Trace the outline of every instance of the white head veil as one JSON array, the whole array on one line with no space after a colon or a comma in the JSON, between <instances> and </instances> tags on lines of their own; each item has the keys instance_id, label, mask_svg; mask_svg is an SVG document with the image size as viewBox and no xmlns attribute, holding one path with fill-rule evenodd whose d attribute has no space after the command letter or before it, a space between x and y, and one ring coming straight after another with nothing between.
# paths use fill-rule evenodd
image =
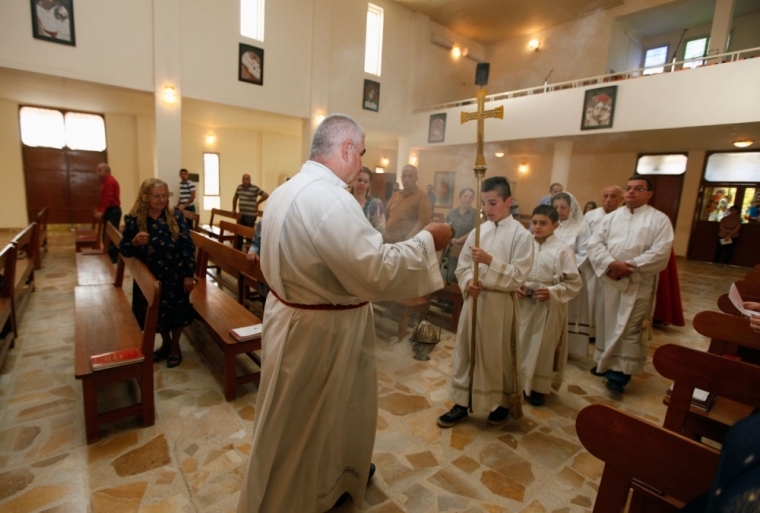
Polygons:
<instances>
[{"instance_id":1,"label":"white head veil","mask_svg":"<svg viewBox=\"0 0 760 513\"><path fill-rule=\"evenodd\" d=\"M564 241L578 253L576 240L580 237L585 238L589 232L589 228L578 202L574 196L568 192L560 192L552 195L552 206L555 199L570 199L570 212L567 219L561 222L560 228L556 232L557 237Z\"/></svg>"}]
</instances>

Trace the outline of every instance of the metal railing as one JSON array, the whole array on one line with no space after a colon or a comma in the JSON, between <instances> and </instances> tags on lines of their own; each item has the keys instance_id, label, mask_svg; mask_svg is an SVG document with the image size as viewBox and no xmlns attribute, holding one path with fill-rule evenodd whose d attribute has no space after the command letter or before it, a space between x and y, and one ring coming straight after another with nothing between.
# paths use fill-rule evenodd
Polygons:
<instances>
[{"instance_id":1,"label":"metal railing","mask_svg":"<svg viewBox=\"0 0 760 513\"><path fill-rule=\"evenodd\" d=\"M745 59L741 55L752 54L746 58L760 57L760 47L719 54L703 56L696 58L643 68L579 79L551 84L545 83L540 86L528 88L507 92L498 93L486 96L485 102L503 100L575 88L614 82L634 78L684 70L700 67L733 62ZM468 99L425 107L415 110L415 114L471 105L477 102L476 97ZM663 72L648 74L644 74L645 70L664 68ZM683 66L689 63L694 63L694 67Z\"/></svg>"}]
</instances>

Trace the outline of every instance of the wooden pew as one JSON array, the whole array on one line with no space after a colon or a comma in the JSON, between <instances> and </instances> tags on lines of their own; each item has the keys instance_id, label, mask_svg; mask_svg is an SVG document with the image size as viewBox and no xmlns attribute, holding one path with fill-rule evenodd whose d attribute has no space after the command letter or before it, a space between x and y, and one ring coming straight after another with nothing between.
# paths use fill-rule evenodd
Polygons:
<instances>
[{"instance_id":1,"label":"wooden pew","mask_svg":"<svg viewBox=\"0 0 760 513\"><path fill-rule=\"evenodd\" d=\"M115 274L118 268L123 272L123 266L119 267L115 267L106 251L99 250L79 252L76 253L77 278L78 286L112 284L115 278ZM121 235L117 229L110 222L106 225L107 237L111 240L121 240Z\"/></svg>"},{"instance_id":2,"label":"wooden pew","mask_svg":"<svg viewBox=\"0 0 760 513\"><path fill-rule=\"evenodd\" d=\"M760 283L760 271L756 270L752 270L754 271L751 271L746 275L745 280L750 281L756 283Z\"/></svg>"},{"instance_id":3,"label":"wooden pew","mask_svg":"<svg viewBox=\"0 0 760 513\"><path fill-rule=\"evenodd\" d=\"M75 287L75 377L82 381L87 442L92 443L99 440L99 425L135 415L141 416L144 428L155 423L153 370L153 354L160 303L161 285L142 262L135 258L124 258L120 254L114 280L111 284L80 286ZM140 387L140 402L100 413L98 409L97 388L108 384L136 379ZM92 371L91 356L130 348L140 348L145 358L143 361L102 370ZM142 332L132 311L131 303L122 289L123 274L125 265L143 293L149 305ZM116 229L109 223L108 237L118 246L121 238Z\"/></svg>"},{"instance_id":4,"label":"wooden pew","mask_svg":"<svg viewBox=\"0 0 760 513\"><path fill-rule=\"evenodd\" d=\"M755 333L750 327L748 318L741 318L721 312L705 311L697 314L693 321L694 329L701 335L711 339L708 352L713 354L720 355L738 356L751 363L760 364L760 334Z\"/></svg>"},{"instance_id":5,"label":"wooden pew","mask_svg":"<svg viewBox=\"0 0 760 513\"><path fill-rule=\"evenodd\" d=\"M261 369L261 360L255 352L261 350L261 339L244 342L237 341L229 333L230 329L258 324L262 321L243 306L241 273L245 273L260 280L264 280L258 262L252 265L243 253L195 232L190 232L198 251L198 257L196 261L196 277L198 282L191 293L191 300L197 316L205 326L209 334L224 354L224 394L227 401L235 400L237 386L260 381L260 371L236 376L236 357L244 353ZM217 286L206 275L206 268L209 260L213 260L222 270L235 278L239 284L237 301Z\"/></svg>"},{"instance_id":6,"label":"wooden pew","mask_svg":"<svg viewBox=\"0 0 760 513\"><path fill-rule=\"evenodd\" d=\"M37 230L36 233L36 244L37 250L35 254L34 266L36 270L40 270L42 268L41 259L43 250L47 252L47 228L48 210L46 206L39 212L36 217Z\"/></svg>"},{"instance_id":7,"label":"wooden pew","mask_svg":"<svg viewBox=\"0 0 760 513\"><path fill-rule=\"evenodd\" d=\"M38 248L35 245L37 241L34 237L36 230L36 223L32 223L19 233L11 242L16 247L16 261L15 274L14 297L16 306L20 305L22 295L33 292L35 284L34 269L35 256Z\"/></svg>"},{"instance_id":8,"label":"wooden pew","mask_svg":"<svg viewBox=\"0 0 760 513\"><path fill-rule=\"evenodd\" d=\"M227 240L227 238L224 234L225 231L229 232L234 235L233 240L233 247L242 247L242 239L253 240L255 233L255 228L238 224L234 224L226 221L221 221L219 225L220 232L220 236L223 240Z\"/></svg>"},{"instance_id":9,"label":"wooden pew","mask_svg":"<svg viewBox=\"0 0 760 513\"><path fill-rule=\"evenodd\" d=\"M760 302L760 282L754 282L746 280L738 280L735 284L744 301L755 302ZM733 305L728 297L728 293L721 295L718 299L718 307L722 312L738 316L742 315Z\"/></svg>"},{"instance_id":10,"label":"wooden pew","mask_svg":"<svg viewBox=\"0 0 760 513\"><path fill-rule=\"evenodd\" d=\"M197 213L187 210L183 210L182 213L187 221L191 230L196 230L196 231L200 229L200 217Z\"/></svg>"},{"instance_id":11,"label":"wooden pew","mask_svg":"<svg viewBox=\"0 0 760 513\"><path fill-rule=\"evenodd\" d=\"M243 214L237 213L238 214L232 212L219 209L212 209L209 224L200 226L199 231L203 232L220 242L230 241L234 239L232 235L222 238L221 229L213 224L215 216L231 218L238 222L241 218Z\"/></svg>"},{"instance_id":12,"label":"wooden pew","mask_svg":"<svg viewBox=\"0 0 760 513\"><path fill-rule=\"evenodd\" d=\"M75 244L76 252L81 252L83 248L89 248L95 250L100 250L102 247L102 241L103 217L96 218L94 216L91 229L83 228L75 228Z\"/></svg>"},{"instance_id":13,"label":"wooden pew","mask_svg":"<svg viewBox=\"0 0 760 513\"><path fill-rule=\"evenodd\" d=\"M18 335L17 326L14 294L16 255L16 247L9 243L0 253L0 267L3 271L3 284L0 288L0 369L4 364L5 360L10 349L14 347L16 339Z\"/></svg>"},{"instance_id":14,"label":"wooden pew","mask_svg":"<svg viewBox=\"0 0 760 513\"><path fill-rule=\"evenodd\" d=\"M658 348L654 354L653 361L655 369L664 377L674 381L672 396L665 401L668 407L663 427L692 439L699 440L702 436L721 443L726 432L733 424L752 413L754 408L760 408L760 367L685 347L668 344ZM710 410L706 412L691 405L692 394L695 388L714 393L718 396Z\"/></svg>"},{"instance_id":15,"label":"wooden pew","mask_svg":"<svg viewBox=\"0 0 760 513\"><path fill-rule=\"evenodd\" d=\"M636 503L632 500L630 511L674 511L710 489L717 467L720 455L718 451L614 408L599 403L583 408L576 419L576 429L579 439L588 452L605 463L602 477L594 506L594 513L621 512L626 504L632 487L636 492ZM662 491L662 495L653 490Z\"/></svg>"}]
</instances>

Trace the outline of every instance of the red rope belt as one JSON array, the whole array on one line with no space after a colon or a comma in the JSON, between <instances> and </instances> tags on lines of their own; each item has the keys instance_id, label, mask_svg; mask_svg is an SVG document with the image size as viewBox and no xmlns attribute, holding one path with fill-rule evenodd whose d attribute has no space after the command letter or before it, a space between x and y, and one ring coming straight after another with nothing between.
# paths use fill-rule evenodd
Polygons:
<instances>
[{"instance_id":1,"label":"red rope belt","mask_svg":"<svg viewBox=\"0 0 760 513\"><path fill-rule=\"evenodd\" d=\"M355 305L334 305L326 304L308 305L292 303L284 300L276 293L274 289L270 289L270 292L282 303L292 308L307 310L348 310L360 308L368 304L366 301Z\"/></svg>"}]
</instances>

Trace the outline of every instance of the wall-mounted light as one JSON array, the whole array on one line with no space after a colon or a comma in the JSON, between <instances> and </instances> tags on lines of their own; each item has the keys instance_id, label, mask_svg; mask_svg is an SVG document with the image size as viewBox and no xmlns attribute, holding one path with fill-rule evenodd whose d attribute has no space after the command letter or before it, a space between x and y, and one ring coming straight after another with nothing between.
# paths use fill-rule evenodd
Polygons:
<instances>
[{"instance_id":1,"label":"wall-mounted light","mask_svg":"<svg viewBox=\"0 0 760 513\"><path fill-rule=\"evenodd\" d=\"M754 142L753 140L745 139L743 140L738 140L733 143L733 145L740 148L744 148L749 146L753 144Z\"/></svg>"},{"instance_id":2,"label":"wall-mounted light","mask_svg":"<svg viewBox=\"0 0 760 513\"><path fill-rule=\"evenodd\" d=\"M378 174L383 174L385 170L385 168L383 167L375 167L375 173Z\"/></svg>"},{"instance_id":3,"label":"wall-mounted light","mask_svg":"<svg viewBox=\"0 0 760 513\"><path fill-rule=\"evenodd\" d=\"M321 123L326 117L323 113L319 113L316 115L316 119L317 125L321 124Z\"/></svg>"},{"instance_id":4,"label":"wall-mounted light","mask_svg":"<svg viewBox=\"0 0 760 513\"><path fill-rule=\"evenodd\" d=\"M482 58L469 53L469 49L461 46L446 38L437 34L433 34L431 37L431 43L451 51L453 58L457 59L461 57L468 57L476 62L481 62Z\"/></svg>"},{"instance_id":5,"label":"wall-mounted light","mask_svg":"<svg viewBox=\"0 0 760 513\"><path fill-rule=\"evenodd\" d=\"M172 86L165 86L162 93L162 98L165 102L170 103L175 103L177 100L177 94L176 89Z\"/></svg>"},{"instance_id":6,"label":"wall-mounted light","mask_svg":"<svg viewBox=\"0 0 760 513\"><path fill-rule=\"evenodd\" d=\"M521 173L526 173L529 169L529 168L528 164L524 162L519 165L518 170Z\"/></svg>"},{"instance_id":7,"label":"wall-mounted light","mask_svg":"<svg viewBox=\"0 0 760 513\"><path fill-rule=\"evenodd\" d=\"M205 138L206 144L210 146L214 145L216 141L216 136L212 133L208 133Z\"/></svg>"},{"instance_id":8,"label":"wall-mounted light","mask_svg":"<svg viewBox=\"0 0 760 513\"><path fill-rule=\"evenodd\" d=\"M387 167L389 164L389 158L387 157L382 157L381 160L381 164L383 167Z\"/></svg>"},{"instance_id":9,"label":"wall-mounted light","mask_svg":"<svg viewBox=\"0 0 760 513\"><path fill-rule=\"evenodd\" d=\"M469 52L468 48L462 48L458 45L455 44L451 49L452 55L455 59L457 59L461 57L465 57L467 56Z\"/></svg>"},{"instance_id":10,"label":"wall-mounted light","mask_svg":"<svg viewBox=\"0 0 760 513\"><path fill-rule=\"evenodd\" d=\"M529 41L528 46L529 49L534 51L538 51L540 48L540 41L537 39L533 39Z\"/></svg>"},{"instance_id":11,"label":"wall-mounted light","mask_svg":"<svg viewBox=\"0 0 760 513\"><path fill-rule=\"evenodd\" d=\"M504 157L505 153L500 151L499 152L495 152L494 155L495 157L500 158Z\"/></svg>"},{"instance_id":12,"label":"wall-mounted light","mask_svg":"<svg viewBox=\"0 0 760 513\"><path fill-rule=\"evenodd\" d=\"M415 155L409 157L409 164L415 166L418 164L418 160L417 156L413 156Z\"/></svg>"}]
</instances>

